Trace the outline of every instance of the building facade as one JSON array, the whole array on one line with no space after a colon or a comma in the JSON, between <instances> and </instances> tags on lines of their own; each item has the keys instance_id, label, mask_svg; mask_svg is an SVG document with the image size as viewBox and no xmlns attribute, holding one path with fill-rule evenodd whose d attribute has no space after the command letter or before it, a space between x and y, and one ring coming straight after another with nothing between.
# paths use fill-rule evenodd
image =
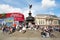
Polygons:
<instances>
[{"instance_id":1,"label":"building facade","mask_svg":"<svg viewBox=\"0 0 60 40\"><path fill-rule=\"evenodd\" d=\"M59 27L60 25L60 16L59 18Z\"/></svg>"},{"instance_id":2,"label":"building facade","mask_svg":"<svg viewBox=\"0 0 60 40\"><path fill-rule=\"evenodd\" d=\"M58 17L54 15L44 14L39 14L35 16L35 23L36 25L43 26L43 27L46 26L59 26L59 24Z\"/></svg>"}]
</instances>

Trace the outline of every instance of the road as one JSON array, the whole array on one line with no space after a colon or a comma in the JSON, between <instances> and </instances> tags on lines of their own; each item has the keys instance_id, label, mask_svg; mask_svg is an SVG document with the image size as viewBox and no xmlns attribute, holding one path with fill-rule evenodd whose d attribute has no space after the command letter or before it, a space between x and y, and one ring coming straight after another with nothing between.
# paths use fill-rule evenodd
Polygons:
<instances>
[{"instance_id":1,"label":"road","mask_svg":"<svg viewBox=\"0 0 60 40\"><path fill-rule=\"evenodd\" d=\"M51 38L42 38L40 34L40 31L36 30L38 31L28 30L27 31L27 32L23 34L24 33L16 31L15 33L11 34L10 34L5 33L4 35L0 29L0 40L60 40L60 33L58 32L54 32L54 35L57 37Z\"/></svg>"}]
</instances>

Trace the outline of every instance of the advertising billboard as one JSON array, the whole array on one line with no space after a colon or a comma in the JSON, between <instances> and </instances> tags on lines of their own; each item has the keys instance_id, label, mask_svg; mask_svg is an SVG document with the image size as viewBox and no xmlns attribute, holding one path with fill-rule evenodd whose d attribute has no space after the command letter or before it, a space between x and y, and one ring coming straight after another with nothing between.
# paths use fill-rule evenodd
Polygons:
<instances>
[{"instance_id":1,"label":"advertising billboard","mask_svg":"<svg viewBox=\"0 0 60 40\"><path fill-rule=\"evenodd\" d=\"M14 18L12 17L8 18L7 19L6 17L5 22L13 22L14 20Z\"/></svg>"}]
</instances>

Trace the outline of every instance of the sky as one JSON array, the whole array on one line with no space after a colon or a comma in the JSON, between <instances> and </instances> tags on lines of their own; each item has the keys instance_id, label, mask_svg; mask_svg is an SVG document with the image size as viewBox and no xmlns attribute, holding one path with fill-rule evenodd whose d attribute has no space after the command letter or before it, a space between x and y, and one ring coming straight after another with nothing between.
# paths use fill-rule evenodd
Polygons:
<instances>
[{"instance_id":1,"label":"sky","mask_svg":"<svg viewBox=\"0 0 60 40\"><path fill-rule=\"evenodd\" d=\"M59 17L60 17L59 13L60 15L60 0L1 0L0 3L0 14L4 13L13 12L19 12L23 14L24 14L25 17L27 17L29 12L29 5L32 4L32 10L31 8L32 16L36 16L38 14L48 14L55 15Z\"/></svg>"}]
</instances>

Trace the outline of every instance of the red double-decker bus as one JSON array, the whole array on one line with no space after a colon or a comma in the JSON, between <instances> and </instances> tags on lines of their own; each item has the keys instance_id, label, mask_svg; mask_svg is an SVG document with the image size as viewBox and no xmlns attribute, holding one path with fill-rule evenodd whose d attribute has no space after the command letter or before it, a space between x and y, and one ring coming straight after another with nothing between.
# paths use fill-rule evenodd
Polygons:
<instances>
[{"instance_id":1,"label":"red double-decker bus","mask_svg":"<svg viewBox=\"0 0 60 40\"><path fill-rule=\"evenodd\" d=\"M24 20L24 15L20 13L7 13L6 16L6 18L13 17L14 19L14 21L22 21L22 23L25 19Z\"/></svg>"},{"instance_id":2,"label":"red double-decker bus","mask_svg":"<svg viewBox=\"0 0 60 40\"><path fill-rule=\"evenodd\" d=\"M0 19L4 19L5 22L6 22L9 26L10 24L15 23L18 24L18 23L21 24L24 23L25 18L24 18L24 15L22 13L14 12L13 13L4 13L4 14L0 14ZM17 23L17 22L19 22Z\"/></svg>"}]
</instances>

